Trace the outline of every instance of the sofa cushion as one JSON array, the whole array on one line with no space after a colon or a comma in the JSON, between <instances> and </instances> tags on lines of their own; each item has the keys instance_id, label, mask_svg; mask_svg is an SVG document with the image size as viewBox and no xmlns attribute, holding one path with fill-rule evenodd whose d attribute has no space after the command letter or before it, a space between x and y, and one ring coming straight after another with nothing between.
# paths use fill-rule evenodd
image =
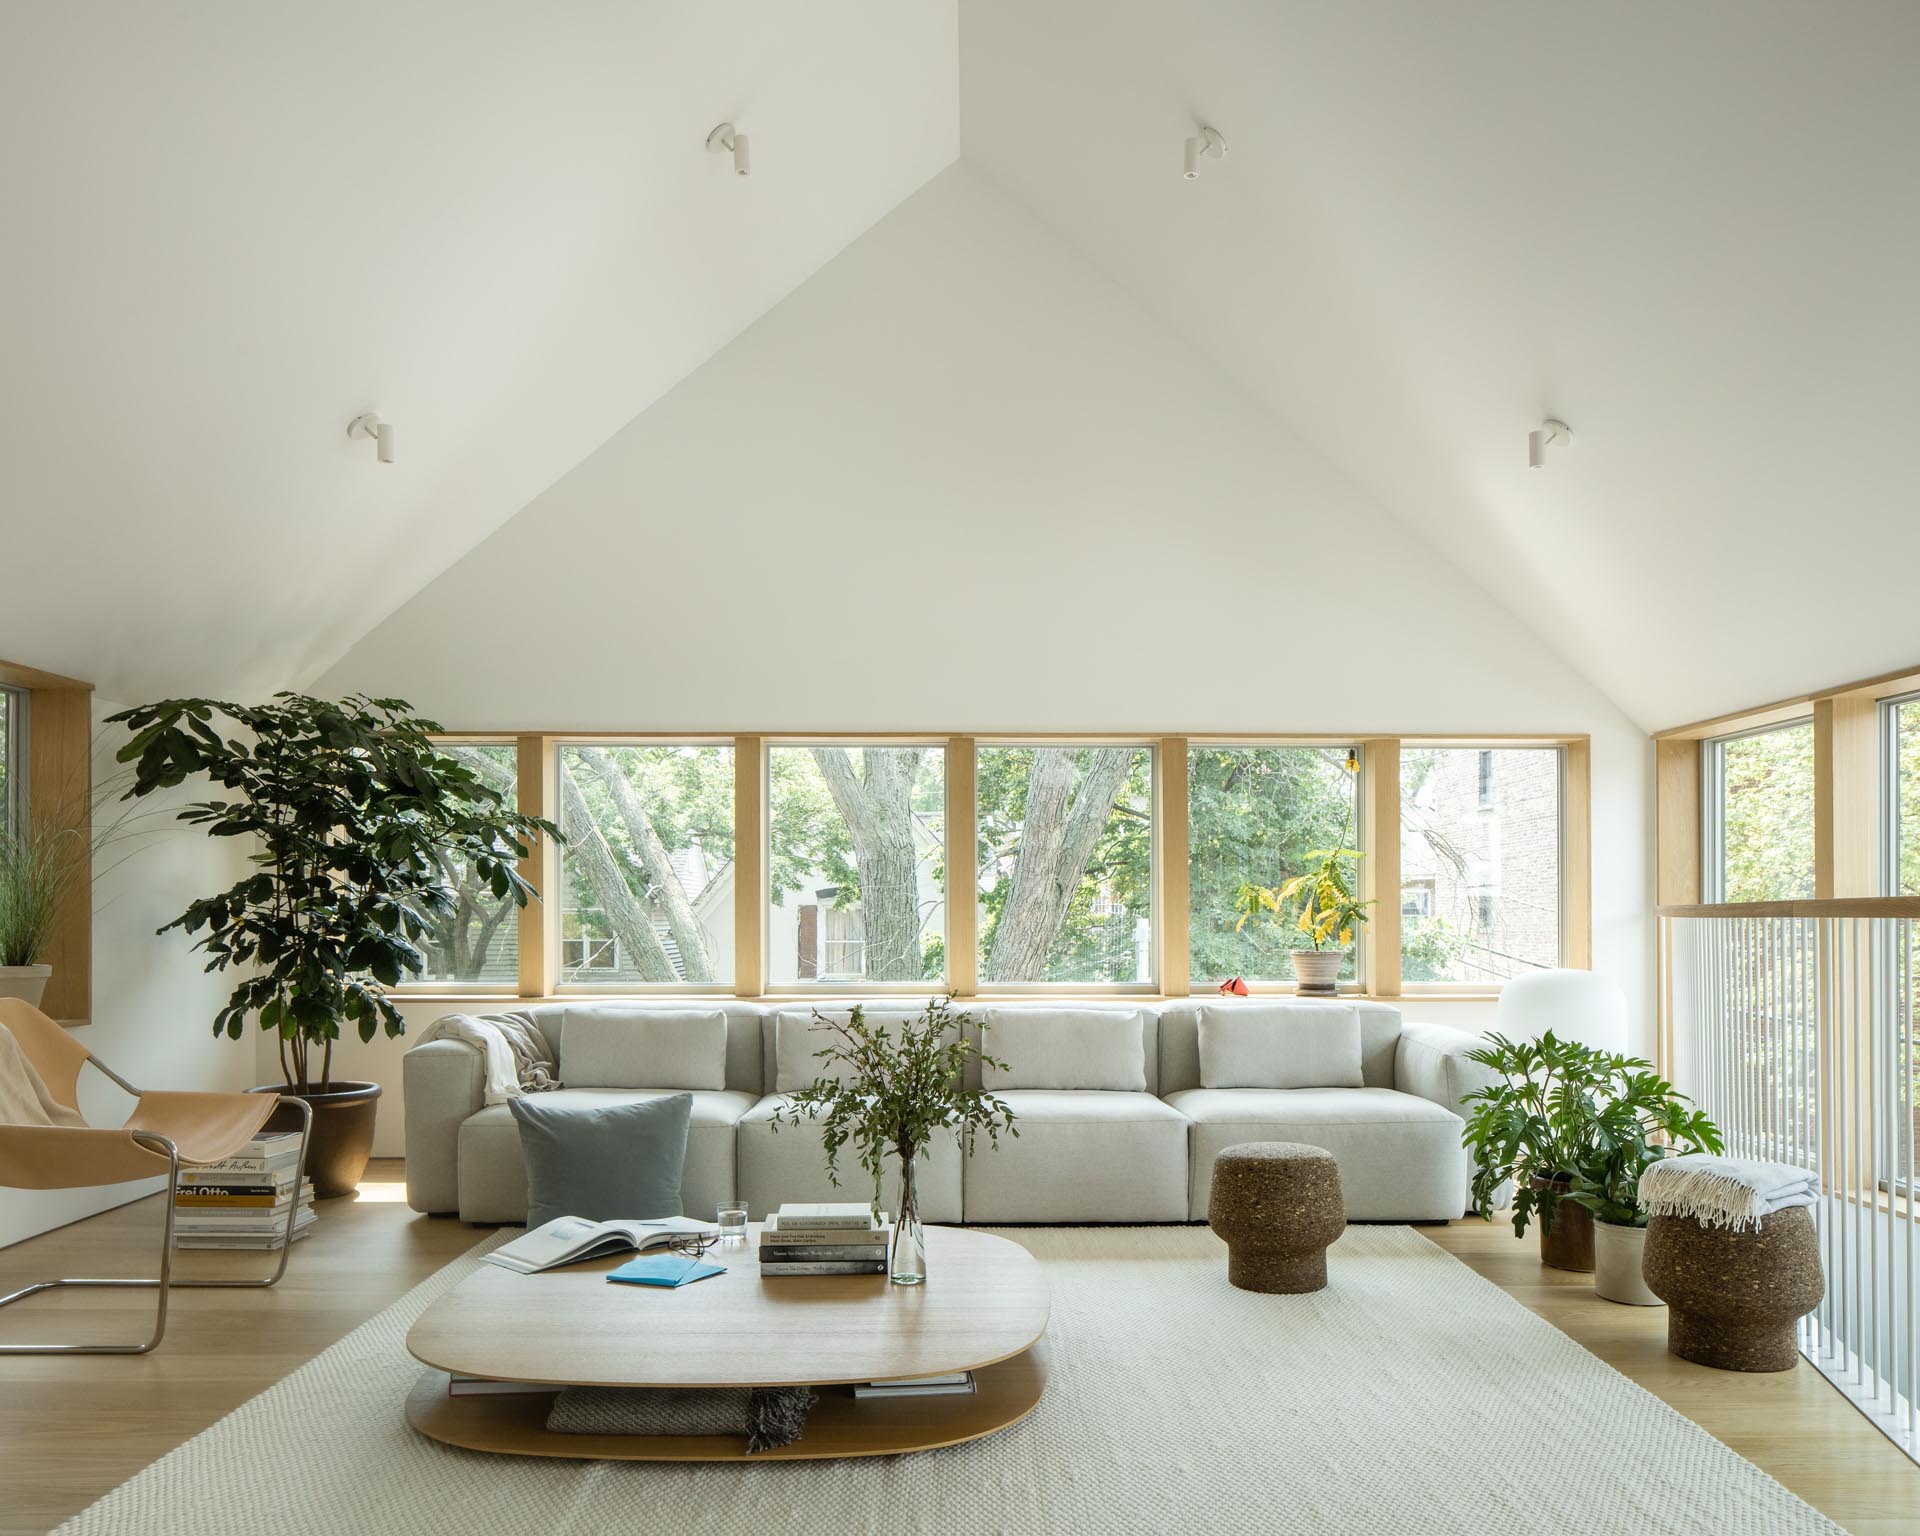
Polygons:
<instances>
[{"instance_id":1,"label":"sofa cushion","mask_svg":"<svg viewBox=\"0 0 1920 1536\"><path fill-rule=\"evenodd\" d=\"M1014 1112L1017 1136L1001 1135L997 1150L981 1139L966 1162L964 1176L965 1220L972 1222L1177 1222L1186 1219L1188 1122L1177 1110L1148 1093L1132 1092L1012 1089L994 1094Z\"/></svg>"},{"instance_id":2,"label":"sofa cushion","mask_svg":"<svg viewBox=\"0 0 1920 1536\"><path fill-rule=\"evenodd\" d=\"M873 1183L850 1146L840 1151L837 1186L828 1176L819 1125L776 1121L777 1113L791 1101L787 1095L777 1094L761 1098L739 1121L737 1144L739 1197L748 1204L750 1219L759 1220L788 1202L869 1200L873 1193ZM952 1222L962 1220L961 1159L957 1135L950 1131L938 1136L916 1168L916 1183L923 1222ZM889 1159L880 1199L885 1210L897 1211L900 1181L896 1159Z\"/></svg>"},{"instance_id":3,"label":"sofa cushion","mask_svg":"<svg viewBox=\"0 0 1920 1536\"><path fill-rule=\"evenodd\" d=\"M1147 1086L1143 1014L1139 1011L1076 1009L989 1009L981 1017L985 1053L1007 1063L1007 1071L983 1063L981 1080L986 1090L1098 1090L1145 1093Z\"/></svg>"},{"instance_id":4,"label":"sofa cushion","mask_svg":"<svg viewBox=\"0 0 1920 1536\"><path fill-rule=\"evenodd\" d=\"M577 1103L554 1103L546 1096L520 1096L507 1102L518 1125L527 1173L529 1226L538 1226L567 1215L599 1220L683 1215L681 1188L692 1100L691 1093L678 1093L647 1101L589 1108Z\"/></svg>"},{"instance_id":5,"label":"sofa cushion","mask_svg":"<svg viewBox=\"0 0 1920 1536\"><path fill-rule=\"evenodd\" d=\"M784 1009L775 1020L775 1093L784 1094L804 1088L822 1076L840 1082L850 1075L843 1063L819 1060L816 1053L838 1039L829 1028L813 1019L813 1009ZM922 1009L890 1005L862 1006L863 1020L870 1027L876 1026L895 1034L904 1024L921 1016ZM822 1016L845 1023L854 1005L838 1004L819 1008Z\"/></svg>"},{"instance_id":6,"label":"sofa cushion","mask_svg":"<svg viewBox=\"0 0 1920 1536\"><path fill-rule=\"evenodd\" d=\"M1294 1089L1324 1087L1358 1088L1363 1086L1360 1016L1352 1006L1334 1003L1286 1002L1251 1005L1210 1005L1200 1008L1197 1028L1201 1083L1204 1088Z\"/></svg>"},{"instance_id":7,"label":"sofa cushion","mask_svg":"<svg viewBox=\"0 0 1920 1536\"><path fill-rule=\"evenodd\" d=\"M527 1216L527 1184L519 1125L505 1103L471 1113L457 1129L457 1209L462 1219L477 1222L522 1222ZM758 1097L747 1093L694 1091L680 1193L684 1213L704 1217L735 1194L735 1125ZM563 1090L539 1096L550 1102L593 1107L647 1102L669 1096L665 1091L631 1090Z\"/></svg>"},{"instance_id":8,"label":"sofa cushion","mask_svg":"<svg viewBox=\"0 0 1920 1536\"><path fill-rule=\"evenodd\" d=\"M1214 1160L1223 1149L1242 1142L1279 1140L1322 1147L1338 1160L1348 1219L1370 1221L1451 1220L1466 1210L1467 1168L1460 1118L1428 1100L1389 1089L1202 1089L1177 1090L1167 1101L1191 1121L1189 1211L1192 1220L1205 1219Z\"/></svg>"},{"instance_id":9,"label":"sofa cushion","mask_svg":"<svg viewBox=\"0 0 1920 1536\"><path fill-rule=\"evenodd\" d=\"M571 1088L624 1088L643 1087L717 1091L726 1087L727 1045L727 1016L719 1009L662 1009L602 1004L568 1007L561 1031L560 1077Z\"/></svg>"}]
</instances>

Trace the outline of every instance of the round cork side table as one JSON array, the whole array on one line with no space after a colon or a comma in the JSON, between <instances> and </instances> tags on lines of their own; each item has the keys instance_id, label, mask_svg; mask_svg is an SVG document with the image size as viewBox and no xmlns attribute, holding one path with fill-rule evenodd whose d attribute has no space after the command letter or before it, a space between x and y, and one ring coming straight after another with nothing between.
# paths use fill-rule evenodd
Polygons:
<instances>
[{"instance_id":1,"label":"round cork side table","mask_svg":"<svg viewBox=\"0 0 1920 1536\"><path fill-rule=\"evenodd\" d=\"M1323 1148L1287 1142L1252 1142L1229 1147L1219 1154L1213 1166L1208 1212L1208 1226L1229 1245L1228 1280L1237 1288L1264 1293L1297 1294L1320 1290L1327 1285L1326 1249L1345 1231L1345 1213L1337 1160Z\"/></svg>"},{"instance_id":2,"label":"round cork side table","mask_svg":"<svg viewBox=\"0 0 1920 1536\"><path fill-rule=\"evenodd\" d=\"M1644 1281L1669 1307L1669 1351L1680 1358L1719 1369L1748 1372L1776 1372L1791 1369L1797 1361L1796 1322L1824 1296L1824 1280L1811 1210L1803 1206L1776 1212L1747 1230L1707 1226L1690 1217L1656 1215L1649 1221L1643 1263Z\"/></svg>"}]
</instances>

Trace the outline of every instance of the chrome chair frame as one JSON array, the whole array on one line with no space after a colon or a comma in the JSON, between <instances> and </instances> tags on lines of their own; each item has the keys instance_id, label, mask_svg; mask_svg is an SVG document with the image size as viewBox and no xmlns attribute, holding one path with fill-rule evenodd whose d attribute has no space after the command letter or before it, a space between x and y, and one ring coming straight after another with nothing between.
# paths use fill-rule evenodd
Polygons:
<instances>
[{"instance_id":1,"label":"chrome chair frame","mask_svg":"<svg viewBox=\"0 0 1920 1536\"><path fill-rule=\"evenodd\" d=\"M0 1343L0 1355L97 1354L147 1354L164 1339L171 1288L266 1288L275 1285L285 1273L292 1246L312 1129L312 1106L303 1099L282 1097L281 1103L296 1105L302 1119L300 1149L296 1163L293 1191L276 1265L269 1276L252 1278L177 1278L173 1276L176 1194L181 1164L177 1147L169 1137L138 1129L130 1133L137 1144L168 1159L159 1277L65 1277L31 1283L0 1298L0 1309L38 1294L64 1288L129 1289L152 1288L158 1293L152 1336L138 1344L112 1343ZM120 1088L138 1097L141 1091L90 1054L87 1060Z\"/></svg>"}]
</instances>

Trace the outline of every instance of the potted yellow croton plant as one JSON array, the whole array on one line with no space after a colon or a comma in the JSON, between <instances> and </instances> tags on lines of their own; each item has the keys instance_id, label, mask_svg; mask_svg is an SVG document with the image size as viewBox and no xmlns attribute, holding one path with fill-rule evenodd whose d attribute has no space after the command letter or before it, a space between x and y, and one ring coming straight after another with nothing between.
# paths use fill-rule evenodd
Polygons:
<instances>
[{"instance_id":1,"label":"potted yellow croton plant","mask_svg":"<svg viewBox=\"0 0 1920 1536\"><path fill-rule=\"evenodd\" d=\"M1354 878L1348 867L1362 858L1360 851L1342 848L1310 850L1307 857L1320 861L1315 867L1272 888L1244 883L1239 892L1237 931L1263 916L1276 923L1288 922L1290 909L1297 907L1291 925L1308 939L1311 947L1292 949L1290 955L1301 995L1334 996L1339 973L1357 929L1366 922L1372 901L1357 898Z\"/></svg>"}]
</instances>

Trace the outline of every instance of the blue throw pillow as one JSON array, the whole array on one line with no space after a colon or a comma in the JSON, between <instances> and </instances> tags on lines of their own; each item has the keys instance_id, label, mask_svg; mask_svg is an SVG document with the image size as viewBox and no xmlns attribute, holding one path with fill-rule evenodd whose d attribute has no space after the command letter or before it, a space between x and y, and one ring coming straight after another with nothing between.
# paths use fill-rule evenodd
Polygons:
<instances>
[{"instance_id":1,"label":"blue throw pillow","mask_svg":"<svg viewBox=\"0 0 1920 1536\"><path fill-rule=\"evenodd\" d=\"M636 1219L683 1215L681 1187L693 1095L681 1093L629 1104L589 1107L540 1095L524 1095L507 1101L519 1127L528 1187L528 1226L532 1229L564 1215L596 1220Z\"/></svg>"}]
</instances>

